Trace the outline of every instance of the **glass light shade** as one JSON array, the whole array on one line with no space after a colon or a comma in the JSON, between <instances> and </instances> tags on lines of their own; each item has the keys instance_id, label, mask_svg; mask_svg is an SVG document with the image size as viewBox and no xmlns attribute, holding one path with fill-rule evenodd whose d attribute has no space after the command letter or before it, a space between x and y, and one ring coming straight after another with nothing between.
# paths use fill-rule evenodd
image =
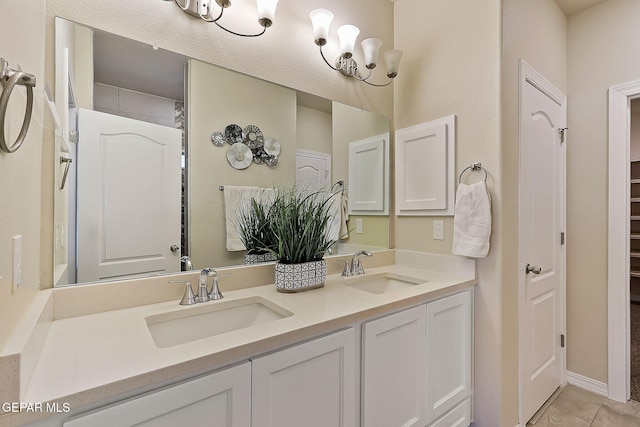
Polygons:
<instances>
[{"instance_id":1,"label":"glass light shade","mask_svg":"<svg viewBox=\"0 0 640 427\"><path fill-rule=\"evenodd\" d=\"M399 64L403 52L399 50L393 50L386 51L383 55L387 68L387 77L393 78L397 76Z\"/></svg>"},{"instance_id":2,"label":"glass light shade","mask_svg":"<svg viewBox=\"0 0 640 427\"><path fill-rule=\"evenodd\" d=\"M351 57L353 53L356 41L360 31L356 26L350 25L342 25L337 29L337 33L339 37L342 55L347 58Z\"/></svg>"},{"instance_id":3,"label":"glass light shade","mask_svg":"<svg viewBox=\"0 0 640 427\"><path fill-rule=\"evenodd\" d=\"M365 63L367 68L370 69L375 68L379 52L382 45L382 40L375 38L369 38L362 41L361 44L364 53Z\"/></svg>"},{"instance_id":4,"label":"glass light shade","mask_svg":"<svg viewBox=\"0 0 640 427\"><path fill-rule=\"evenodd\" d=\"M274 19L275 13L276 8L279 0L256 0L257 6L258 18L261 25L267 27L271 26Z\"/></svg>"},{"instance_id":5,"label":"glass light shade","mask_svg":"<svg viewBox=\"0 0 640 427\"><path fill-rule=\"evenodd\" d=\"M314 40L317 45L322 46L325 44L328 37L328 32L332 21L334 16L332 12L326 9L315 9L310 12L309 16L311 20L313 29Z\"/></svg>"}]
</instances>

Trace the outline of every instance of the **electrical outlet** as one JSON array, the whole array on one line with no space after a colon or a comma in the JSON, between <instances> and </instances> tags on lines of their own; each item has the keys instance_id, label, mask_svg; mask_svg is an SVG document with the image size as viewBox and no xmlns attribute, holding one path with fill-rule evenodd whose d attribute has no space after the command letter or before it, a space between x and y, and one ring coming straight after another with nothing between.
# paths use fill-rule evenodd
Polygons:
<instances>
[{"instance_id":1,"label":"electrical outlet","mask_svg":"<svg viewBox=\"0 0 640 427\"><path fill-rule=\"evenodd\" d=\"M441 220L434 220L433 223L433 239L436 240L444 240L444 222Z\"/></svg>"},{"instance_id":2,"label":"electrical outlet","mask_svg":"<svg viewBox=\"0 0 640 427\"><path fill-rule=\"evenodd\" d=\"M22 235L13 236L12 243L12 292L16 292L22 281Z\"/></svg>"},{"instance_id":3,"label":"electrical outlet","mask_svg":"<svg viewBox=\"0 0 640 427\"><path fill-rule=\"evenodd\" d=\"M363 233L363 219L361 218L357 218L356 221L356 233L361 234Z\"/></svg>"}]
</instances>

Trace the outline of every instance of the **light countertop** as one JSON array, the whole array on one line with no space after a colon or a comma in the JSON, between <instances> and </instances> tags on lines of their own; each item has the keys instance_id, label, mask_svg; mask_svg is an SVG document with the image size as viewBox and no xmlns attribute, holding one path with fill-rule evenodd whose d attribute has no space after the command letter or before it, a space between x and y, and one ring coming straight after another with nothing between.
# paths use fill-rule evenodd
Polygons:
<instances>
[{"instance_id":1,"label":"light countertop","mask_svg":"<svg viewBox=\"0 0 640 427\"><path fill-rule=\"evenodd\" d=\"M279 293L273 284L225 291L224 279L219 282L225 299L189 306L181 306L174 300L53 320L47 324L38 358L33 362L28 383L21 385L20 402L67 402L72 409L141 392L242 361L266 352L345 327L352 326L355 322L414 305L472 286L476 281L472 261L460 259L466 265L456 269L456 260L451 264L422 262L416 253L408 253L401 259L407 262L367 268L366 277L381 273L391 273L423 279L425 283L381 294L373 294L344 285L355 278L344 278L337 274L329 275L323 288L293 294ZM261 297L291 312L291 316L199 340L160 349L155 345L145 320L148 316L175 311L191 310L207 305L241 299L250 297ZM43 311L54 310L55 299L52 293L43 305ZM0 426L7 420L6 414L0 417ZM428 268L443 264L444 268ZM20 424L12 422L6 425Z\"/></svg>"}]
</instances>

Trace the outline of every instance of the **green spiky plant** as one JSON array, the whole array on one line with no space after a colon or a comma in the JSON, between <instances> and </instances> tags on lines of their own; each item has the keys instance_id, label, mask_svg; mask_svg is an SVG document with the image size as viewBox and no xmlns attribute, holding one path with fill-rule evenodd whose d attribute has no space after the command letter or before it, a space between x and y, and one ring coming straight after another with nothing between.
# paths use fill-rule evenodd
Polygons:
<instances>
[{"instance_id":1,"label":"green spiky plant","mask_svg":"<svg viewBox=\"0 0 640 427\"><path fill-rule=\"evenodd\" d=\"M294 264L321 260L329 249L337 240L327 237L327 230L329 225L332 200L337 193L327 195L327 191L313 190L305 188L290 187L278 190L278 195L270 209L271 227L277 240L277 247L273 251L278 258L280 263L287 264Z\"/></svg>"},{"instance_id":2,"label":"green spiky plant","mask_svg":"<svg viewBox=\"0 0 640 427\"><path fill-rule=\"evenodd\" d=\"M272 253L276 250L278 243L272 227L271 210L271 206L261 203L254 198L251 198L246 205L237 212L234 224L239 238L247 250L247 254L258 255Z\"/></svg>"}]
</instances>

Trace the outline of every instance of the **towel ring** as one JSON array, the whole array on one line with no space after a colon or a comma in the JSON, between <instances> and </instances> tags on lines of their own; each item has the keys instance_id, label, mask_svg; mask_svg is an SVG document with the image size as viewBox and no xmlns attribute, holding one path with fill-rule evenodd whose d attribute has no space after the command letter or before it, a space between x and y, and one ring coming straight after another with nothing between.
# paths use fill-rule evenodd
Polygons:
<instances>
[{"instance_id":1,"label":"towel ring","mask_svg":"<svg viewBox=\"0 0 640 427\"><path fill-rule=\"evenodd\" d=\"M36 76L20 71L15 70L9 67L7 62L4 58L0 58L0 84L4 87L0 96L0 149L7 153L12 153L19 149L25 138L31 121L33 105L33 89L36 83ZM22 85L26 87L27 93L27 103L23 123L17 138L12 145L7 145L5 138L5 121L8 102L13 90L16 85Z\"/></svg>"},{"instance_id":2,"label":"towel ring","mask_svg":"<svg viewBox=\"0 0 640 427\"><path fill-rule=\"evenodd\" d=\"M474 163L464 169L463 170L460 174L459 179L459 183L463 182L462 181L462 178L465 172L469 170L471 171L475 171L482 170L484 174L484 181L486 184L488 176L486 169L482 167L481 163Z\"/></svg>"}]
</instances>

